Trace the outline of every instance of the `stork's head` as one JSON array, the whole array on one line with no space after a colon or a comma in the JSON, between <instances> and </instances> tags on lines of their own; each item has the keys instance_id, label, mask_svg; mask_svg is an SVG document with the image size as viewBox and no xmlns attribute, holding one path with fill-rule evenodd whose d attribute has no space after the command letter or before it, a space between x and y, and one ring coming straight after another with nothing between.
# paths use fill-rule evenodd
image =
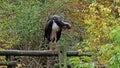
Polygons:
<instances>
[{"instance_id":1,"label":"stork's head","mask_svg":"<svg viewBox=\"0 0 120 68\"><path fill-rule=\"evenodd\" d=\"M62 21L62 17L57 15L54 15L50 16L50 19L54 19L56 21Z\"/></svg>"},{"instance_id":2,"label":"stork's head","mask_svg":"<svg viewBox=\"0 0 120 68\"><path fill-rule=\"evenodd\" d=\"M64 23L64 24L62 28L65 29L71 29L71 24L70 24L66 22L61 21Z\"/></svg>"},{"instance_id":3,"label":"stork's head","mask_svg":"<svg viewBox=\"0 0 120 68\"><path fill-rule=\"evenodd\" d=\"M71 28L71 24L68 23L63 21L61 16L56 15L52 15L51 17L50 15L50 19L54 20L58 26L59 26L64 29L70 29Z\"/></svg>"}]
</instances>

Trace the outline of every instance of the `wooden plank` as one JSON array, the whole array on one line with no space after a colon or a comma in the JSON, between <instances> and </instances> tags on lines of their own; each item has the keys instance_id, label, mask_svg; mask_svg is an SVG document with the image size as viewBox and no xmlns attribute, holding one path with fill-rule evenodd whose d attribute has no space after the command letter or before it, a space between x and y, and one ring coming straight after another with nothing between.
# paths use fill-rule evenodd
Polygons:
<instances>
[{"instance_id":1,"label":"wooden plank","mask_svg":"<svg viewBox=\"0 0 120 68\"><path fill-rule=\"evenodd\" d=\"M66 53L66 47L64 46L58 46L58 50L59 60L59 68L67 68L67 53L66 55L67 51Z\"/></svg>"},{"instance_id":2,"label":"wooden plank","mask_svg":"<svg viewBox=\"0 0 120 68\"><path fill-rule=\"evenodd\" d=\"M3 62L0 62L0 66L7 66L5 65L12 66L16 66L17 64L17 62L15 61L7 61Z\"/></svg>"},{"instance_id":3,"label":"wooden plank","mask_svg":"<svg viewBox=\"0 0 120 68\"><path fill-rule=\"evenodd\" d=\"M10 56L58 56L58 51L53 51L55 50L51 51L53 50L41 50L43 51L39 50L0 50L0 55L3 56L7 55ZM67 56L90 56L93 54L89 53L80 53L77 51L67 51Z\"/></svg>"},{"instance_id":4,"label":"wooden plank","mask_svg":"<svg viewBox=\"0 0 120 68\"><path fill-rule=\"evenodd\" d=\"M57 56L57 51L53 51L45 50L41 51L37 50L0 50L0 54L1 56L4 55L2 56L6 55L17 56Z\"/></svg>"}]
</instances>

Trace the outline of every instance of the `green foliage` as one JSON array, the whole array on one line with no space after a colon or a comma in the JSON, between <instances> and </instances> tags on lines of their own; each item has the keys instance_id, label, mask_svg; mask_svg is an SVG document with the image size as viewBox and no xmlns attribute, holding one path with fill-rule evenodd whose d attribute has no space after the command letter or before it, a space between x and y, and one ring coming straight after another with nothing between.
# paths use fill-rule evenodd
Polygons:
<instances>
[{"instance_id":1,"label":"green foliage","mask_svg":"<svg viewBox=\"0 0 120 68\"><path fill-rule=\"evenodd\" d=\"M38 47L44 46L43 43L44 30L44 26L49 16L53 14L62 14L61 11L61 10L63 7L63 3L60 1L53 0L51 1L35 0L28 0L30 1L24 0L15 0L17 1L12 0L8 0L4 1L1 1L0 4L1 2L0 7L0 9L2 9L0 13L3 15L0 15L0 23L1 21L0 26L1 26L0 29L0 43L1 43L3 48L5 48L6 45L8 49L9 48L14 45L15 48L20 49L39 49ZM11 44L6 44L9 43ZM27 46L30 45L29 47Z\"/></svg>"},{"instance_id":2,"label":"green foliage","mask_svg":"<svg viewBox=\"0 0 120 68\"><path fill-rule=\"evenodd\" d=\"M74 65L72 66L75 68L94 68L94 64L91 62L91 58L86 56L82 56L81 59L78 57L74 57L70 58L70 63ZM83 63L83 61L84 61L84 62Z\"/></svg>"},{"instance_id":3,"label":"green foliage","mask_svg":"<svg viewBox=\"0 0 120 68\"><path fill-rule=\"evenodd\" d=\"M81 57L83 61L88 62L92 61L91 57L85 56L83 56Z\"/></svg>"},{"instance_id":4,"label":"green foliage","mask_svg":"<svg viewBox=\"0 0 120 68\"><path fill-rule=\"evenodd\" d=\"M113 27L110 34L110 38L113 40L113 44L115 44L113 48L114 50L114 51L111 56L110 61L109 59L110 68L117 67L115 68L120 67L120 60L119 62L120 58L120 26L116 26L114 27Z\"/></svg>"},{"instance_id":5,"label":"green foliage","mask_svg":"<svg viewBox=\"0 0 120 68\"><path fill-rule=\"evenodd\" d=\"M74 32L73 30L74 35L80 34L81 31L83 36L84 40L85 41L80 44L79 43L75 43L80 45L77 45L76 44L76 48L78 48L84 52L89 51L94 53L93 56L93 61L97 61L101 63L104 63L105 66L107 63L109 67L110 62L111 57L114 56L118 57L119 56L115 54L119 54L119 48L118 46L120 45L119 41L120 43L120 22L119 24L120 18L120 2L117 0L113 1L97 0L76 1L72 2L72 0L68 0L70 1L65 5L67 6L66 15L72 19L72 21L76 21L73 23L75 23L73 27ZM116 58L116 62L115 60L113 63L113 65L119 60L120 59ZM80 28L77 27L80 27L83 26L83 33ZM119 61L118 64L116 67L118 68L119 66Z\"/></svg>"},{"instance_id":6,"label":"green foliage","mask_svg":"<svg viewBox=\"0 0 120 68\"><path fill-rule=\"evenodd\" d=\"M116 68L120 67L120 60L119 62L120 58L120 47L116 46L118 47L115 47L115 51L112 55L109 61L109 65L110 63L109 67L111 68L115 67Z\"/></svg>"},{"instance_id":7,"label":"green foliage","mask_svg":"<svg viewBox=\"0 0 120 68\"><path fill-rule=\"evenodd\" d=\"M73 64L74 68L76 68L80 67L80 61L79 57L72 57L74 58L70 58L70 62Z\"/></svg>"},{"instance_id":8,"label":"green foliage","mask_svg":"<svg viewBox=\"0 0 120 68\"><path fill-rule=\"evenodd\" d=\"M117 43L117 45L119 45L120 47L120 26L114 26L112 29L111 34L110 32L110 37L113 41Z\"/></svg>"},{"instance_id":9,"label":"green foliage","mask_svg":"<svg viewBox=\"0 0 120 68\"><path fill-rule=\"evenodd\" d=\"M39 36L41 36L39 32L36 32L40 30L40 28L43 28L43 24L42 26L43 21L41 19L40 15L40 11L38 10L41 10L41 4L38 0L38 2L30 1L29 2L25 1L18 1L16 2L20 4L16 5L18 4L15 4L15 12L18 14L16 16L18 17L14 20L13 21L14 23L12 24L14 24L12 28L13 28L13 29L19 37L19 42L20 40L21 44L28 45L32 44L31 45L35 42L34 41L38 42L36 41L41 39L37 39L40 38L42 38ZM38 38L36 39L37 36Z\"/></svg>"},{"instance_id":10,"label":"green foliage","mask_svg":"<svg viewBox=\"0 0 120 68\"><path fill-rule=\"evenodd\" d=\"M1 1L0 2L0 15L1 13L0 18L0 46L1 44L0 49L10 48L14 45L12 44L16 44L18 42L17 37L14 33L15 33L11 28L13 25L12 19L13 20L16 18L15 15L14 11L11 9L12 5L10 4L5 3L7 2Z\"/></svg>"}]
</instances>

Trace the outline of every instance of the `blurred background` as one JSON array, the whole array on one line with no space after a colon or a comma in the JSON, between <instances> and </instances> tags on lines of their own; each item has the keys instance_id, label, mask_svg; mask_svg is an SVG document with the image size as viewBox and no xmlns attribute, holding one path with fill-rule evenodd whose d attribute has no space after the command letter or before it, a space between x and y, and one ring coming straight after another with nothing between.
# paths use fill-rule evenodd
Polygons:
<instances>
[{"instance_id":1,"label":"blurred background","mask_svg":"<svg viewBox=\"0 0 120 68\"><path fill-rule=\"evenodd\" d=\"M93 53L93 57L85 57L87 56L79 57L70 57L68 63L75 68L87 67L88 68L94 68L95 64L99 63L111 68L119 68L120 66L120 15L120 0L0 0L0 50L46 50L48 49L48 45L44 40L44 30L45 24L48 18L52 15L56 14L61 16L63 20L71 24L72 25L72 29L68 30L64 30L62 33L62 37L60 39L57 44L67 46L67 50L72 50L81 52L88 52ZM47 64L45 64L46 60L42 60L47 58L45 57L18 57L17 61L18 60L19 60L21 64L20 63L21 68L42 68L46 67ZM58 62L57 58L53 57L51 62L51 66L54 66ZM4 60L4 57L0 57L0 61Z\"/></svg>"}]
</instances>

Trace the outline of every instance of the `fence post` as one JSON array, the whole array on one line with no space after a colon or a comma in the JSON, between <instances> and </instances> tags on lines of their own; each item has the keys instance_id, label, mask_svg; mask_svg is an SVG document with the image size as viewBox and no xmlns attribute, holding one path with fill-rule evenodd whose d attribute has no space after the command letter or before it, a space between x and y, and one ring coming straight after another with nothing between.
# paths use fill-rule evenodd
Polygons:
<instances>
[{"instance_id":1,"label":"fence post","mask_svg":"<svg viewBox=\"0 0 120 68\"><path fill-rule=\"evenodd\" d=\"M11 56L6 55L6 61L11 61ZM12 68L12 66L8 65L7 64L7 68Z\"/></svg>"},{"instance_id":2,"label":"fence post","mask_svg":"<svg viewBox=\"0 0 120 68\"><path fill-rule=\"evenodd\" d=\"M6 60L7 62L12 61L12 57L10 55L6 55ZM15 68L15 65L11 66L13 65L8 65L7 63L7 68Z\"/></svg>"},{"instance_id":3,"label":"fence post","mask_svg":"<svg viewBox=\"0 0 120 68\"><path fill-rule=\"evenodd\" d=\"M59 67L62 68L67 68L67 55L66 50L66 46L58 46L58 51L59 63Z\"/></svg>"}]
</instances>

